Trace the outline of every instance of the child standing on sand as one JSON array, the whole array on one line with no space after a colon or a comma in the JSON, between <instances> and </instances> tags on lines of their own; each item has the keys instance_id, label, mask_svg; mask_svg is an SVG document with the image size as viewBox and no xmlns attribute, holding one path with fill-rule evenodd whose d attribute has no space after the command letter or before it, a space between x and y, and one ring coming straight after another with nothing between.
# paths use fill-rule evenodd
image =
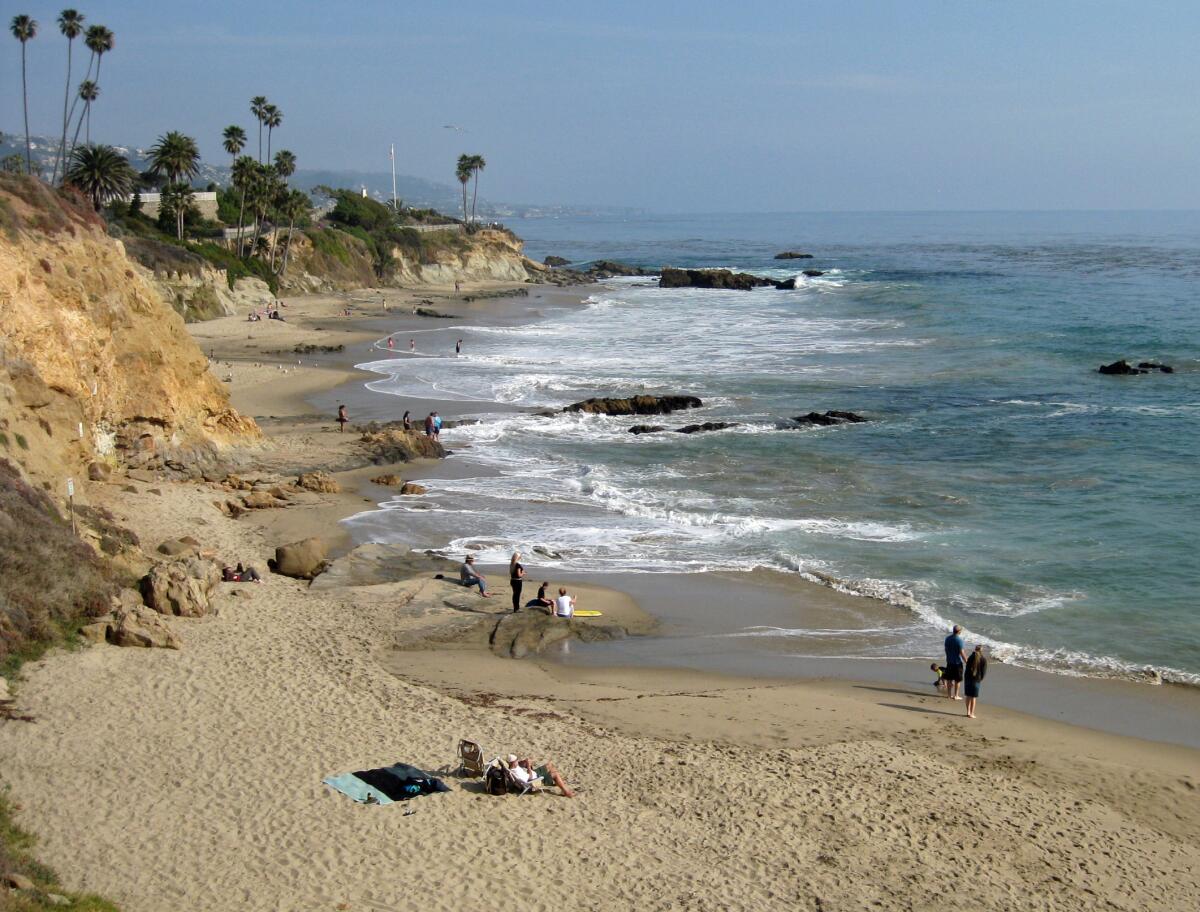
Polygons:
<instances>
[{"instance_id":1,"label":"child standing on sand","mask_svg":"<svg viewBox=\"0 0 1200 912\"><path fill-rule=\"evenodd\" d=\"M348 416L346 408L344 404L339 404L337 414L337 420L339 424L339 433L344 433L344 428L348 420Z\"/></svg>"}]
</instances>

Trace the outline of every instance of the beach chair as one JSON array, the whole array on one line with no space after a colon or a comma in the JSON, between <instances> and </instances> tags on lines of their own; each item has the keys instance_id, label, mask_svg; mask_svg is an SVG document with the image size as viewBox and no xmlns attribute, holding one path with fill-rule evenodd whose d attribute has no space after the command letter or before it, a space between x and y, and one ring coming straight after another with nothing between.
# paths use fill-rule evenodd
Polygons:
<instances>
[{"instance_id":1,"label":"beach chair","mask_svg":"<svg viewBox=\"0 0 1200 912\"><path fill-rule=\"evenodd\" d=\"M459 774L477 778L484 775L487 765L482 748L478 743L467 739L461 739L458 745L457 755L459 759Z\"/></svg>"},{"instance_id":2,"label":"beach chair","mask_svg":"<svg viewBox=\"0 0 1200 912\"><path fill-rule=\"evenodd\" d=\"M514 775L507 765L501 762L501 766L503 770L509 793L515 793L521 796L531 793L541 792L542 788L541 780L535 779L528 783L523 782Z\"/></svg>"}]
</instances>

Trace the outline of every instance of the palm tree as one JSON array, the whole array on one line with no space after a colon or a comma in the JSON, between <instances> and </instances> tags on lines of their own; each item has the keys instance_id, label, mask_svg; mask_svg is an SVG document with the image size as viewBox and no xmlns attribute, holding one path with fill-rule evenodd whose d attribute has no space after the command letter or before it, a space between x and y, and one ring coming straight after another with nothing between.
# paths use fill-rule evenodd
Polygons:
<instances>
[{"instance_id":1,"label":"palm tree","mask_svg":"<svg viewBox=\"0 0 1200 912\"><path fill-rule=\"evenodd\" d=\"M137 175L126 159L109 145L85 145L74 150L69 167L64 169L64 183L76 187L89 196L96 212L111 200L123 198L131 193Z\"/></svg>"},{"instance_id":2,"label":"palm tree","mask_svg":"<svg viewBox=\"0 0 1200 912\"><path fill-rule=\"evenodd\" d=\"M254 177L255 170L260 166L251 156L238 156L232 167L232 184L240 190L240 202L238 228L238 257L243 255L242 231L247 191Z\"/></svg>"},{"instance_id":3,"label":"palm tree","mask_svg":"<svg viewBox=\"0 0 1200 912\"><path fill-rule=\"evenodd\" d=\"M274 105L267 105L265 110L263 123L267 126L268 130L267 151L267 159L270 160L271 156L271 136L273 129L281 125L283 117L282 112Z\"/></svg>"},{"instance_id":4,"label":"palm tree","mask_svg":"<svg viewBox=\"0 0 1200 912\"><path fill-rule=\"evenodd\" d=\"M98 98L99 90L97 84L90 80L85 80L80 84L77 95L77 100L83 100L85 104L78 120L71 144L71 154L73 157L79 134L84 125L85 117L89 114L91 102ZM90 117L88 117L88 136L90 141Z\"/></svg>"},{"instance_id":5,"label":"palm tree","mask_svg":"<svg viewBox=\"0 0 1200 912\"><path fill-rule=\"evenodd\" d=\"M68 41L68 60L67 75L64 94L63 119L60 145L55 161L51 184L57 179L58 171L61 163L65 175L67 165L65 160L66 148L66 136L68 128L68 105L70 98L73 40L82 33L83 29L84 16L74 9L66 9L61 12L57 21L60 31Z\"/></svg>"},{"instance_id":6,"label":"palm tree","mask_svg":"<svg viewBox=\"0 0 1200 912\"><path fill-rule=\"evenodd\" d=\"M252 253L259 250L262 225L277 192L278 184L275 169L270 165L260 165L248 190L255 216L255 229L254 236L250 249Z\"/></svg>"},{"instance_id":7,"label":"palm tree","mask_svg":"<svg viewBox=\"0 0 1200 912\"><path fill-rule=\"evenodd\" d=\"M265 96L256 96L251 99L250 106L251 113L255 116L259 124L258 133L258 162L262 163L262 129L265 112L269 102Z\"/></svg>"},{"instance_id":8,"label":"palm tree","mask_svg":"<svg viewBox=\"0 0 1200 912\"><path fill-rule=\"evenodd\" d=\"M279 176L286 179L294 174L296 169L296 159L295 154L287 150L281 150L275 155L274 162L274 167Z\"/></svg>"},{"instance_id":9,"label":"palm tree","mask_svg":"<svg viewBox=\"0 0 1200 912\"><path fill-rule=\"evenodd\" d=\"M230 125L225 128L223 132L223 148L235 161L244 147L246 142L246 135L244 129L237 125Z\"/></svg>"},{"instance_id":10,"label":"palm tree","mask_svg":"<svg viewBox=\"0 0 1200 912\"><path fill-rule=\"evenodd\" d=\"M456 169L456 177L459 181L462 187L463 201L463 219L464 223L469 224L467 205L467 186L470 181L472 174L471 156L464 154L458 158Z\"/></svg>"},{"instance_id":11,"label":"palm tree","mask_svg":"<svg viewBox=\"0 0 1200 912\"><path fill-rule=\"evenodd\" d=\"M177 131L171 131L160 138L151 149L149 158L152 173L166 176L169 182L166 191L185 189L190 189L190 181L199 171L199 150L194 139ZM177 237L182 241L184 214L187 205L178 205L176 209L176 219Z\"/></svg>"},{"instance_id":12,"label":"palm tree","mask_svg":"<svg viewBox=\"0 0 1200 912\"><path fill-rule=\"evenodd\" d=\"M306 214L311 206L308 195L301 191L291 190L283 203L282 211L289 219L289 228L283 256L278 274L282 277L285 273L289 260L295 221Z\"/></svg>"},{"instance_id":13,"label":"palm tree","mask_svg":"<svg viewBox=\"0 0 1200 912\"><path fill-rule=\"evenodd\" d=\"M28 114L26 71L26 43L36 36L38 23L27 15L15 15L11 21L10 30L13 36L21 42L22 58L22 81L24 113L26 156L26 172L32 174Z\"/></svg>"},{"instance_id":14,"label":"palm tree","mask_svg":"<svg viewBox=\"0 0 1200 912\"><path fill-rule=\"evenodd\" d=\"M475 219L475 214L478 185L478 175L486 166L486 161L482 155L472 155L470 158L471 171L474 177L474 185L471 208L471 216L473 222Z\"/></svg>"},{"instance_id":15,"label":"palm tree","mask_svg":"<svg viewBox=\"0 0 1200 912\"><path fill-rule=\"evenodd\" d=\"M112 49L114 45L114 36L112 31L105 26L97 24L88 27L85 33L84 44L91 52L89 63L84 82L80 84L80 89L68 115L69 119L74 116L75 106L79 100L84 99L84 83L90 82L98 88L100 61L104 53ZM85 114L90 114L85 104L85 110L81 111L73 139L71 153L73 153ZM95 64L95 75L93 76L92 69Z\"/></svg>"}]
</instances>

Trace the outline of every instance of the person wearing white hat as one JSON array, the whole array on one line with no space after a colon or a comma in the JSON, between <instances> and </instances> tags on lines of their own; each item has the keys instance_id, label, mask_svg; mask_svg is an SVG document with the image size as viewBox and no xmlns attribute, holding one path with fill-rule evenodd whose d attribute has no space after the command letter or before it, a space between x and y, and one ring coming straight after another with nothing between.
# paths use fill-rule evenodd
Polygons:
<instances>
[{"instance_id":1,"label":"person wearing white hat","mask_svg":"<svg viewBox=\"0 0 1200 912\"><path fill-rule=\"evenodd\" d=\"M506 758L506 765L514 779L523 785L531 787L535 789L546 780L552 781L564 796L570 798L575 794L567 785L559 772L552 762L546 761L535 767L532 761L528 758L521 760L514 754L509 754Z\"/></svg>"}]
</instances>

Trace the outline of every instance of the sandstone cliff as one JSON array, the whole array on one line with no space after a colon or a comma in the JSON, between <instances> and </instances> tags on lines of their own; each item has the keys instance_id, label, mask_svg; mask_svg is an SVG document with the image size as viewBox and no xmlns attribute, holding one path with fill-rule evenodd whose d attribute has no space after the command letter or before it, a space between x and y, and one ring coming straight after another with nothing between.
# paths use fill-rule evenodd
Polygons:
<instances>
[{"instance_id":1,"label":"sandstone cliff","mask_svg":"<svg viewBox=\"0 0 1200 912\"><path fill-rule=\"evenodd\" d=\"M185 331L182 318L164 300L88 206L69 202L35 180L3 174L0 178L0 455L16 461L31 476L60 492L65 476L81 479L91 462L155 467L171 462L211 458L225 445L259 438L258 426L229 407L228 395L209 371L206 359Z\"/></svg>"},{"instance_id":2,"label":"sandstone cliff","mask_svg":"<svg viewBox=\"0 0 1200 912\"><path fill-rule=\"evenodd\" d=\"M167 303L189 322L211 319L227 315L244 314L254 309L262 309L274 302L275 296L266 282L256 277L240 277L231 282L227 271L216 267L199 255L183 248L148 238L129 236L123 240L126 252Z\"/></svg>"}]
</instances>

